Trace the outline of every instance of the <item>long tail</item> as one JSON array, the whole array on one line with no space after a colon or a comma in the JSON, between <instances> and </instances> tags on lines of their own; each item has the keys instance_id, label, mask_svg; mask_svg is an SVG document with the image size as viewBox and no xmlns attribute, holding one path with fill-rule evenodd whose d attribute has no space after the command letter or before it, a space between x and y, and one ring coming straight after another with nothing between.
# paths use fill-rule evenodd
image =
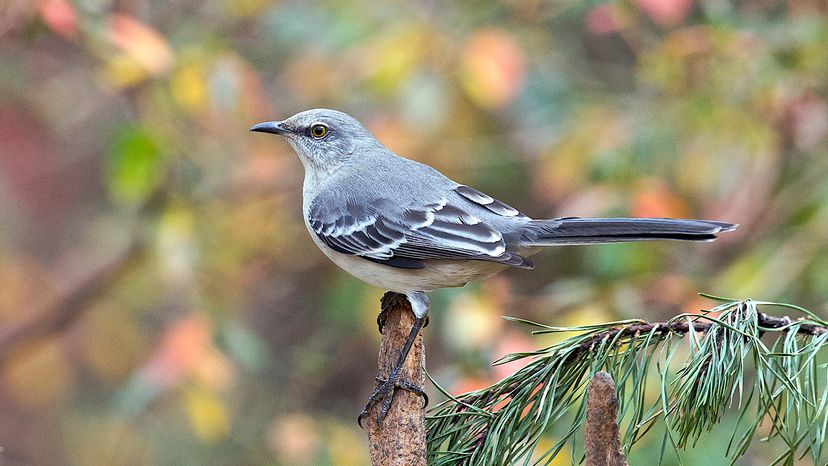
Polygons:
<instances>
[{"instance_id":1,"label":"long tail","mask_svg":"<svg viewBox=\"0 0 828 466\"><path fill-rule=\"evenodd\" d=\"M709 241L716 238L716 234L734 230L738 225L723 222L700 220L656 218L585 218L571 217L532 221L536 237L530 238L531 246L545 246L624 242L661 239L699 241Z\"/></svg>"}]
</instances>

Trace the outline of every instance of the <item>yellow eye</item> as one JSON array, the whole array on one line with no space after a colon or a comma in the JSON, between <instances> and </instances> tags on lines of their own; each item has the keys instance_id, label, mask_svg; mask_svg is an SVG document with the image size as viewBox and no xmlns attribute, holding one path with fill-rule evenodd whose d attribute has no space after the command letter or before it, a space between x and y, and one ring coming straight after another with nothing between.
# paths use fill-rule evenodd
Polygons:
<instances>
[{"instance_id":1,"label":"yellow eye","mask_svg":"<svg viewBox=\"0 0 828 466\"><path fill-rule=\"evenodd\" d=\"M327 135L328 131L327 127L320 124L312 126L310 132L312 137L316 139L321 139Z\"/></svg>"}]
</instances>

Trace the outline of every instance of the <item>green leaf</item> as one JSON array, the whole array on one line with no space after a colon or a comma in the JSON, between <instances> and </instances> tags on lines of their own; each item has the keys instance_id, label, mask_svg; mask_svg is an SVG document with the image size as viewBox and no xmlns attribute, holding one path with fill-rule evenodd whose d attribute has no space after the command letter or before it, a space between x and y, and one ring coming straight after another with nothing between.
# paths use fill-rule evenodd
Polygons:
<instances>
[{"instance_id":1,"label":"green leaf","mask_svg":"<svg viewBox=\"0 0 828 466\"><path fill-rule=\"evenodd\" d=\"M119 203L128 204L139 204L146 200L161 182L164 166L164 162L159 147L153 138L141 126L132 126L120 129L114 137L110 146L106 177L111 196Z\"/></svg>"}]
</instances>

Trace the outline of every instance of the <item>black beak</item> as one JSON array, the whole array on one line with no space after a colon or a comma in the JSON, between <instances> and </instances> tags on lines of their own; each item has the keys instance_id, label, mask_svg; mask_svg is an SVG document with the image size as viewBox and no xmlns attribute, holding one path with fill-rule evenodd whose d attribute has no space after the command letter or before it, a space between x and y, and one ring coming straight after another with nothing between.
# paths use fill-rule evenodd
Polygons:
<instances>
[{"instance_id":1,"label":"black beak","mask_svg":"<svg viewBox=\"0 0 828 466\"><path fill-rule=\"evenodd\" d=\"M251 127L249 131L269 133L280 135L285 135L293 132L283 126L282 122L278 121L272 121L270 122L265 122L257 124Z\"/></svg>"}]
</instances>

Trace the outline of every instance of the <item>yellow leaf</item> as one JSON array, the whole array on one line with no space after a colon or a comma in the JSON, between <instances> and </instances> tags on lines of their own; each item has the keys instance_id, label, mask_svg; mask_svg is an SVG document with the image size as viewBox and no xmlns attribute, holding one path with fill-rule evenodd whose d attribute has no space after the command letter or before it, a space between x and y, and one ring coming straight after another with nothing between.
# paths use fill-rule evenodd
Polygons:
<instances>
[{"instance_id":1,"label":"yellow leaf","mask_svg":"<svg viewBox=\"0 0 828 466\"><path fill-rule=\"evenodd\" d=\"M114 87L120 88L133 86L142 82L149 77L148 72L136 62L125 55L116 55L108 61L103 72L103 76L104 80Z\"/></svg>"},{"instance_id":2,"label":"yellow leaf","mask_svg":"<svg viewBox=\"0 0 828 466\"><path fill-rule=\"evenodd\" d=\"M229 417L224 403L216 394L197 385L187 386L184 392L184 402L194 431L199 438L208 442L217 442L227 435L230 425Z\"/></svg>"},{"instance_id":3,"label":"yellow leaf","mask_svg":"<svg viewBox=\"0 0 828 466\"><path fill-rule=\"evenodd\" d=\"M207 109L208 92L203 65L192 63L180 67L173 75L170 84L172 96L179 105L191 114L198 115L203 114Z\"/></svg>"}]
</instances>

